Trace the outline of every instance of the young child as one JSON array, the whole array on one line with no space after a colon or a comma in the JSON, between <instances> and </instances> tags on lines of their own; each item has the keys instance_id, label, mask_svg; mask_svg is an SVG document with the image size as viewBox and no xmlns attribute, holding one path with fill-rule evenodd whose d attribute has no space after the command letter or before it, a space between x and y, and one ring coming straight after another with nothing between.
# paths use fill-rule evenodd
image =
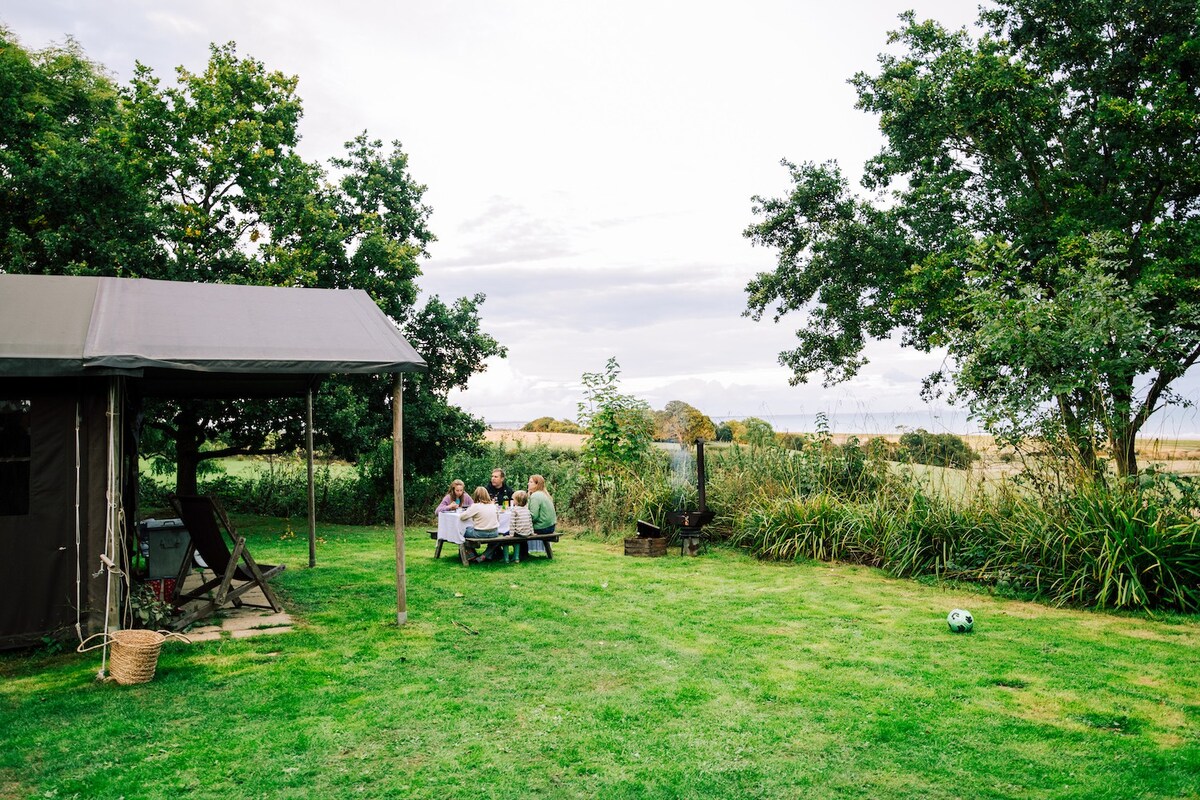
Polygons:
<instances>
[{"instance_id":1,"label":"young child","mask_svg":"<svg viewBox=\"0 0 1200 800\"><path fill-rule=\"evenodd\" d=\"M528 536L533 534L532 517L527 507L528 493L521 489L513 494L513 505L511 509L511 515L510 533L515 536ZM512 545L513 561L519 564L520 544ZM506 562L509 560L506 546Z\"/></svg>"}]
</instances>

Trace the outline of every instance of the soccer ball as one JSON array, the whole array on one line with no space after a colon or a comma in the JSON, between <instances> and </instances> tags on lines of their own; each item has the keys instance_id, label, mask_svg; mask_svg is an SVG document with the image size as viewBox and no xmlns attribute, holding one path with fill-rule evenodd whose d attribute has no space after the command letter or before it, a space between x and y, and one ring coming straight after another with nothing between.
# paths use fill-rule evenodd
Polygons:
<instances>
[{"instance_id":1,"label":"soccer ball","mask_svg":"<svg viewBox=\"0 0 1200 800\"><path fill-rule=\"evenodd\" d=\"M971 631L973 627L973 618L969 611L959 609L954 609L947 615L947 622L952 632L959 633L963 633Z\"/></svg>"}]
</instances>

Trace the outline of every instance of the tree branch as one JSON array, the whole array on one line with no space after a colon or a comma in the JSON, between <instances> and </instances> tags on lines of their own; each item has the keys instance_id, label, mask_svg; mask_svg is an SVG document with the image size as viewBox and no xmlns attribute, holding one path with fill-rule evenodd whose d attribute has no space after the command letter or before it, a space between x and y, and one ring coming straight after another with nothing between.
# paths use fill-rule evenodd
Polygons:
<instances>
[{"instance_id":1,"label":"tree branch","mask_svg":"<svg viewBox=\"0 0 1200 800\"><path fill-rule=\"evenodd\" d=\"M1160 371L1158 376L1148 392L1144 401L1133 421L1133 429L1136 433L1156 409L1157 402L1162 393L1175 378L1183 374L1200 359L1200 343L1191 352L1180 364L1177 369Z\"/></svg>"},{"instance_id":2,"label":"tree branch","mask_svg":"<svg viewBox=\"0 0 1200 800\"><path fill-rule=\"evenodd\" d=\"M203 451L198 454L198 461L242 455L281 455L289 453L294 449L281 447L265 449L245 448L231 447L217 450Z\"/></svg>"}]
</instances>

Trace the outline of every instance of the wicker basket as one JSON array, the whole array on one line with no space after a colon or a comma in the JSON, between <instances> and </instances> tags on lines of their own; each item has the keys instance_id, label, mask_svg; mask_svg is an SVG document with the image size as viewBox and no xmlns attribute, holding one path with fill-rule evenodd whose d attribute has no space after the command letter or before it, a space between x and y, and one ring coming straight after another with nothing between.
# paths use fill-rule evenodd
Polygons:
<instances>
[{"instance_id":1,"label":"wicker basket","mask_svg":"<svg viewBox=\"0 0 1200 800\"><path fill-rule=\"evenodd\" d=\"M110 634L98 633L81 642L77 650L83 652L101 647L110 642L112 646L109 667L110 676L119 684L126 685L139 684L149 682L154 676L161 645L172 636L190 644L189 639L177 633L166 631L155 631L140 629L117 630ZM85 646L96 636L107 637L100 644Z\"/></svg>"}]
</instances>

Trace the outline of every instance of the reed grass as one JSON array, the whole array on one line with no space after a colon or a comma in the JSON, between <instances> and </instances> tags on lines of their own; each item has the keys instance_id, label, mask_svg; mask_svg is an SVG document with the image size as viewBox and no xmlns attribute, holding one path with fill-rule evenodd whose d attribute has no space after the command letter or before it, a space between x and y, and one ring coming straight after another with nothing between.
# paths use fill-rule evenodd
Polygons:
<instances>
[{"instance_id":1,"label":"reed grass","mask_svg":"<svg viewBox=\"0 0 1200 800\"><path fill-rule=\"evenodd\" d=\"M709 461L707 500L716 517L709 530L762 559L840 561L878 567L897 577L976 582L1001 593L1056 604L1111 609L1200 611L1200 493L1189 479L1173 475L1146 476L1140 485L1108 484L1092 480L1032 480L1020 485L959 478L953 491L946 491L929 470L896 469L872 458L854 441L836 445L817 438L798 451L774 447L731 447L718 450ZM660 468L612 482L610 493L580 498L596 531L629 533L635 516L663 525L666 512L696 501L694 489L682 492Z\"/></svg>"}]
</instances>

